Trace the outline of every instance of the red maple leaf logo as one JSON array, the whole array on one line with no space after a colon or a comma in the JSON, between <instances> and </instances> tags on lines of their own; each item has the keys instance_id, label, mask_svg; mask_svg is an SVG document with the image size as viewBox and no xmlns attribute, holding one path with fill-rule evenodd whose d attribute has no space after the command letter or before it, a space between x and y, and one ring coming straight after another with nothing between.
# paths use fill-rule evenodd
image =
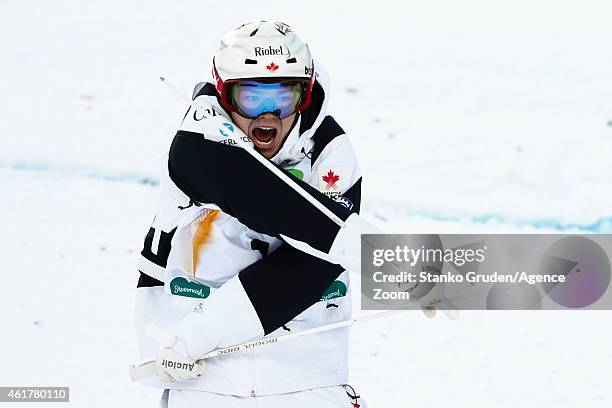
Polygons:
<instances>
[{"instance_id":1,"label":"red maple leaf logo","mask_svg":"<svg viewBox=\"0 0 612 408\"><path fill-rule=\"evenodd\" d=\"M270 63L270 64L265 67L271 72L274 72L280 67L277 65L273 62Z\"/></svg>"},{"instance_id":2,"label":"red maple leaf logo","mask_svg":"<svg viewBox=\"0 0 612 408\"><path fill-rule=\"evenodd\" d=\"M327 174L322 176L322 180L326 182L327 184L325 188L327 189L325 190L329 190L330 188L337 189L337 187L335 184L340 178L340 176L335 174L332 170L329 170Z\"/></svg>"}]
</instances>

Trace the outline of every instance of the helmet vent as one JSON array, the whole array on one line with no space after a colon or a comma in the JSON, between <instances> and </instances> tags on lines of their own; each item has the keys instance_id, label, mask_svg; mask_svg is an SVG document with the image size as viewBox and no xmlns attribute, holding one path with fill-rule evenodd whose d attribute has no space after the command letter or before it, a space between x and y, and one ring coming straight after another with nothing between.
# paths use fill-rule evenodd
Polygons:
<instances>
[{"instance_id":1,"label":"helmet vent","mask_svg":"<svg viewBox=\"0 0 612 408\"><path fill-rule=\"evenodd\" d=\"M244 63L247 64L251 64L253 65L258 63L257 60L250 59L246 58Z\"/></svg>"},{"instance_id":2,"label":"helmet vent","mask_svg":"<svg viewBox=\"0 0 612 408\"><path fill-rule=\"evenodd\" d=\"M288 64L297 63L297 61L295 57L291 58L290 58L286 60L287 65Z\"/></svg>"},{"instance_id":3,"label":"helmet vent","mask_svg":"<svg viewBox=\"0 0 612 408\"><path fill-rule=\"evenodd\" d=\"M260 27L256 28L253 32L250 33L250 37L252 37L258 32L259 28Z\"/></svg>"}]
</instances>

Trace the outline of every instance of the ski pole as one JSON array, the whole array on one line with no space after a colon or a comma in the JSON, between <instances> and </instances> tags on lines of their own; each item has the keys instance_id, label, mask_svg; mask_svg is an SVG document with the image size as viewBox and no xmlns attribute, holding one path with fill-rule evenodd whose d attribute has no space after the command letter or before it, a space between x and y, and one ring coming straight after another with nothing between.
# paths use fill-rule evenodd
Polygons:
<instances>
[{"instance_id":1,"label":"ski pole","mask_svg":"<svg viewBox=\"0 0 612 408\"><path fill-rule=\"evenodd\" d=\"M251 349L292 339L304 336L350 326L367 321L379 319L403 312L407 310L392 310L358 317L338 322L320 326L298 332L270 338L263 338L258 340L216 349L206 354L197 361L199 361L220 356L235 353L244 350ZM144 378L155 376L155 359L149 359L133 364L129 368L129 373L132 381L137 381Z\"/></svg>"}]
</instances>

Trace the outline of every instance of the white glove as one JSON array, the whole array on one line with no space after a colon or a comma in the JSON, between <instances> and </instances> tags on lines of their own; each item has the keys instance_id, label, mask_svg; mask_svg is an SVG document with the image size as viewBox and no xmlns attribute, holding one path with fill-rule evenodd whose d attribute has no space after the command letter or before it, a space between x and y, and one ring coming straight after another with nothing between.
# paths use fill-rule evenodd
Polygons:
<instances>
[{"instance_id":1,"label":"white glove","mask_svg":"<svg viewBox=\"0 0 612 408\"><path fill-rule=\"evenodd\" d=\"M201 376L205 365L203 360L195 361L175 349L180 347L181 342L175 342L174 347L162 346L156 356L155 363L155 374L163 381L183 381Z\"/></svg>"},{"instance_id":2,"label":"white glove","mask_svg":"<svg viewBox=\"0 0 612 408\"><path fill-rule=\"evenodd\" d=\"M361 234L382 234L383 232L372 224L367 221L357 213L352 213L346 220L343 228L341 228L333 242L328 255L347 270L355 272L360 272L361 268Z\"/></svg>"},{"instance_id":3,"label":"white glove","mask_svg":"<svg viewBox=\"0 0 612 408\"><path fill-rule=\"evenodd\" d=\"M242 285L239 276L235 276L213 292L206 300L199 304L179 322L174 332L178 345L172 348L176 351L183 351L183 355L198 359L216 348L220 348L255 340L263 337L265 333L256 311ZM177 346L184 347L177 350Z\"/></svg>"}]
</instances>

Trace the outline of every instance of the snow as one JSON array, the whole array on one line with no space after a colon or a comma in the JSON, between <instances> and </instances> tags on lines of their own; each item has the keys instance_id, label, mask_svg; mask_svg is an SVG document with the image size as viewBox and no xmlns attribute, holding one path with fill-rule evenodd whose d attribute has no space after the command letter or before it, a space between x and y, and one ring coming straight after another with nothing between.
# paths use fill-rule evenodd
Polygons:
<instances>
[{"instance_id":1,"label":"snow","mask_svg":"<svg viewBox=\"0 0 612 408\"><path fill-rule=\"evenodd\" d=\"M5 328L0 340L0 385L70 385L72 406L154 405L159 393L130 383L126 367L136 356L131 322L136 254L153 215L156 175L150 161L166 149L186 106L158 82L162 74L189 94L194 83L209 76L211 54L221 33L237 22L266 15L261 5L241 0L233 3L229 14L216 4L193 1L28 1L0 1L0 112L0 212L3 216L0 242L3 258L0 316ZM315 2L267 2L271 17L285 20L301 31L334 80L333 109L339 122L351 135L364 172L364 214L389 232L612 232L611 188L612 126L612 31L609 1L526 1L500 2L448 1L371 3ZM609 312L466 312L455 322L440 316L431 321L414 312L354 327L351 344L352 381L372 406L612 406L610 313Z\"/></svg>"}]
</instances>

